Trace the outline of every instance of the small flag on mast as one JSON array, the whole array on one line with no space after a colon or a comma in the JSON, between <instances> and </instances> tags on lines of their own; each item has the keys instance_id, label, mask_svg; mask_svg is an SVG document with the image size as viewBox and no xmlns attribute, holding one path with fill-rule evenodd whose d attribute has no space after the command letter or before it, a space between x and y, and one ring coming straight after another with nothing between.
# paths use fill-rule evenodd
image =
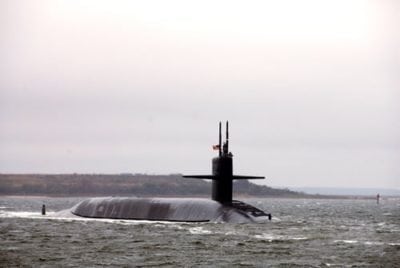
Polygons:
<instances>
[{"instance_id":1,"label":"small flag on mast","mask_svg":"<svg viewBox=\"0 0 400 268\"><path fill-rule=\"evenodd\" d=\"M212 146L213 150L219 150L220 149L220 145L214 145Z\"/></svg>"}]
</instances>

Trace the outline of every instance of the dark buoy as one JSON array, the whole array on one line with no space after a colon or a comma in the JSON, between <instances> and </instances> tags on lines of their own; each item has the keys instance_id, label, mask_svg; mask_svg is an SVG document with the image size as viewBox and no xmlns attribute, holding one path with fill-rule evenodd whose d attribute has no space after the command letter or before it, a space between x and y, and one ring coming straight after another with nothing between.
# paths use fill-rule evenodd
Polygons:
<instances>
[{"instance_id":1,"label":"dark buoy","mask_svg":"<svg viewBox=\"0 0 400 268\"><path fill-rule=\"evenodd\" d=\"M380 201L380 194L378 193L376 197L376 201L378 205Z\"/></svg>"},{"instance_id":2,"label":"dark buoy","mask_svg":"<svg viewBox=\"0 0 400 268\"><path fill-rule=\"evenodd\" d=\"M42 212L41 210L42 215L46 215L46 208L44 203L42 206Z\"/></svg>"}]
</instances>

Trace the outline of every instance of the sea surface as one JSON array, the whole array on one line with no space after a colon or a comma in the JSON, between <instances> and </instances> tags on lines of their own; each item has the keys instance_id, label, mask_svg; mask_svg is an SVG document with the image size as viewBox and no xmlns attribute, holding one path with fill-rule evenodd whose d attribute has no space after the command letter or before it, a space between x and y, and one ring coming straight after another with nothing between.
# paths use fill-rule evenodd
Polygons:
<instances>
[{"instance_id":1,"label":"sea surface","mask_svg":"<svg viewBox=\"0 0 400 268\"><path fill-rule=\"evenodd\" d=\"M251 199L243 200L273 214L273 221L260 224L180 223L137 221L59 218L54 215L55 211L71 207L84 198L12 197L0 197L0 267L400 267L400 198L382 199L379 205L373 200L282 199ZM40 213L42 204L46 204L48 214L43 217Z\"/></svg>"}]
</instances>

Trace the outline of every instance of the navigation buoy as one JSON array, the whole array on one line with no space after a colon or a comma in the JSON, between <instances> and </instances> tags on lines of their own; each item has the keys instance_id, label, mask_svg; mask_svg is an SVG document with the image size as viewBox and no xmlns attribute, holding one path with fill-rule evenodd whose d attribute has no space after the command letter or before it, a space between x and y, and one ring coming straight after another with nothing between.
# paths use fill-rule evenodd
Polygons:
<instances>
[{"instance_id":1,"label":"navigation buoy","mask_svg":"<svg viewBox=\"0 0 400 268\"><path fill-rule=\"evenodd\" d=\"M42 215L46 215L46 208L44 203L42 206L42 212L41 210L42 214Z\"/></svg>"}]
</instances>

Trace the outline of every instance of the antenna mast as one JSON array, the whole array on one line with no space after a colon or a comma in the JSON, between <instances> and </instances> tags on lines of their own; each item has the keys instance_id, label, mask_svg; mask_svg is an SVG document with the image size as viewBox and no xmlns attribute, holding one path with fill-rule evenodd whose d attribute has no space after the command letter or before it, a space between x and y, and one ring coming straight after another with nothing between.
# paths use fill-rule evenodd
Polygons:
<instances>
[{"instance_id":1,"label":"antenna mast","mask_svg":"<svg viewBox=\"0 0 400 268\"><path fill-rule=\"evenodd\" d=\"M219 152L219 156L223 155L222 154L222 150L221 152L222 146L222 141L221 126L221 122L219 122L219 147L218 145Z\"/></svg>"},{"instance_id":2,"label":"antenna mast","mask_svg":"<svg viewBox=\"0 0 400 268\"><path fill-rule=\"evenodd\" d=\"M229 123L230 122L226 121L226 153L229 153Z\"/></svg>"}]
</instances>

